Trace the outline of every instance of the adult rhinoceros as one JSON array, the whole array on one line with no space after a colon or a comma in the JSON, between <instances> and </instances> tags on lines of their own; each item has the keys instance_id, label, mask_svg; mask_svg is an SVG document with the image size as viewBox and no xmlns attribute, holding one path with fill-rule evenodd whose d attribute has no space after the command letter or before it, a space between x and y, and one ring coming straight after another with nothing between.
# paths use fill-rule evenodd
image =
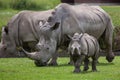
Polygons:
<instances>
[{"instance_id":1,"label":"adult rhinoceros","mask_svg":"<svg viewBox=\"0 0 120 80\"><path fill-rule=\"evenodd\" d=\"M15 52L17 52L16 47L22 46L26 49L30 51L30 49L36 48L35 47L35 46L39 40L40 36L39 38L39 33L40 27L48 18L51 14L52 10L47 10L49 11L37 11L39 12L31 11L22 11L17 14L11 18L7 25L8 26L3 27L2 30L2 37L0 47L0 57L4 57L13 56L19 55Z\"/></svg>"},{"instance_id":2,"label":"adult rhinoceros","mask_svg":"<svg viewBox=\"0 0 120 80\"><path fill-rule=\"evenodd\" d=\"M112 52L112 41L113 29L113 25L111 19L107 13L102 9L98 6L79 5L73 5L73 6L68 4L62 3L57 6L52 13L52 17L51 15L48 20L40 29L42 33L43 34L41 39L40 39L38 44L38 48L43 49L43 48L47 51L40 51L39 55L43 55L36 60L38 60L38 63L45 63L49 60L51 55L53 55L53 57L52 61L51 61L53 65L57 63L56 60L57 59L55 55L56 55L56 49L63 43L61 42L65 42L66 40L64 36L66 35L70 35L72 36L75 32L82 33L87 33L93 36L98 39L103 38L106 44L107 53L106 58L111 63L114 58L114 54ZM47 56L43 54L49 54L49 57L45 57ZM54 43L52 46L52 41L54 41ZM34 56L38 54L33 54ZM32 59L36 59L37 58L34 58ZM44 61L44 62L41 61L45 60ZM55 44L57 45L54 45Z\"/></svg>"}]
</instances>

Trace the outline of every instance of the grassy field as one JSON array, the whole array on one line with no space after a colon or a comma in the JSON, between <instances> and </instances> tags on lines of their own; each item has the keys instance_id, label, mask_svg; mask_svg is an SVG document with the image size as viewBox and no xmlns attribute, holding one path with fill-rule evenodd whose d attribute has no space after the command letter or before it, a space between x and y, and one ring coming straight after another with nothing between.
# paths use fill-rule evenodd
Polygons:
<instances>
[{"instance_id":1,"label":"grassy field","mask_svg":"<svg viewBox=\"0 0 120 80\"><path fill-rule=\"evenodd\" d=\"M0 9L9 9L10 8L15 9L19 10L17 9L21 10L25 9L34 10L43 10L52 8L61 2L59 1L61 0L0 0Z\"/></svg>"},{"instance_id":2,"label":"grassy field","mask_svg":"<svg viewBox=\"0 0 120 80\"><path fill-rule=\"evenodd\" d=\"M116 27L120 27L120 6L102 6L103 9L111 16L113 23L115 27L118 26Z\"/></svg>"},{"instance_id":3,"label":"grassy field","mask_svg":"<svg viewBox=\"0 0 120 80\"><path fill-rule=\"evenodd\" d=\"M26 58L1 58L0 61L0 80L120 80L120 58L118 57L116 57L114 61L112 62L114 63L107 63L107 60L106 62L105 57L100 57L99 60L100 63L97 66L98 72L91 72L91 65L90 68L87 72L82 72L77 74L72 72L74 68L72 65L67 65L67 64L69 60L68 58L60 58L58 59L58 63L59 65L55 67L51 66L43 67L36 67L33 62L33 61ZM83 67L82 65L81 70Z\"/></svg>"}]
</instances>

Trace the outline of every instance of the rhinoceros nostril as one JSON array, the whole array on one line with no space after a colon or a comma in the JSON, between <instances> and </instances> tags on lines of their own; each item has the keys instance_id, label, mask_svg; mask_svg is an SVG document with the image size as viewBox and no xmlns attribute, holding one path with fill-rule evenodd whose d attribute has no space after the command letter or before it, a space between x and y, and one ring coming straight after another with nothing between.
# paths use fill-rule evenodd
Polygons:
<instances>
[{"instance_id":1,"label":"rhinoceros nostril","mask_svg":"<svg viewBox=\"0 0 120 80\"><path fill-rule=\"evenodd\" d=\"M78 53L78 49L76 47L74 50L75 55L76 54Z\"/></svg>"}]
</instances>

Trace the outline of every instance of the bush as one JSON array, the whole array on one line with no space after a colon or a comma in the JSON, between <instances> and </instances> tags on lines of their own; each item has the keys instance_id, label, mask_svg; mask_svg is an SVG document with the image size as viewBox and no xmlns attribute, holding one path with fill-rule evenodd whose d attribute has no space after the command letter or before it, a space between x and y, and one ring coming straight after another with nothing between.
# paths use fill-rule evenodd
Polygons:
<instances>
[{"instance_id":1,"label":"bush","mask_svg":"<svg viewBox=\"0 0 120 80\"><path fill-rule=\"evenodd\" d=\"M26 8L27 0L16 0L18 1L14 1L12 5L12 8L15 9L22 9Z\"/></svg>"},{"instance_id":2,"label":"bush","mask_svg":"<svg viewBox=\"0 0 120 80\"><path fill-rule=\"evenodd\" d=\"M50 9L54 7L61 2L59 1L61 0L10 0L4 1L6 0L0 0L0 8L4 9L9 8L20 10L28 9L29 10L45 10Z\"/></svg>"},{"instance_id":3,"label":"bush","mask_svg":"<svg viewBox=\"0 0 120 80\"><path fill-rule=\"evenodd\" d=\"M40 7L37 5L36 4L34 1L30 0L17 0L19 1L14 1L13 5L12 3L12 8L15 9L19 10L24 9L34 9L43 8L41 7Z\"/></svg>"}]
</instances>

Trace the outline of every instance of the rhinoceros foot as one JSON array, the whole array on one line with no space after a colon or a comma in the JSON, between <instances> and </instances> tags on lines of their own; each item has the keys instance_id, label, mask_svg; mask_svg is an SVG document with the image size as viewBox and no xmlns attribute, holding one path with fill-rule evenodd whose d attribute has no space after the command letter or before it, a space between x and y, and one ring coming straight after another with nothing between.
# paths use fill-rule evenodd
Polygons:
<instances>
[{"instance_id":1,"label":"rhinoceros foot","mask_svg":"<svg viewBox=\"0 0 120 80\"><path fill-rule=\"evenodd\" d=\"M80 73L82 71L78 68L77 68L72 72L76 73Z\"/></svg>"},{"instance_id":2,"label":"rhinoceros foot","mask_svg":"<svg viewBox=\"0 0 120 80\"><path fill-rule=\"evenodd\" d=\"M106 60L109 62L112 62L113 61L115 57L114 53L110 53L112 54L106 56Z\"/></svg>"}]
</instances>

